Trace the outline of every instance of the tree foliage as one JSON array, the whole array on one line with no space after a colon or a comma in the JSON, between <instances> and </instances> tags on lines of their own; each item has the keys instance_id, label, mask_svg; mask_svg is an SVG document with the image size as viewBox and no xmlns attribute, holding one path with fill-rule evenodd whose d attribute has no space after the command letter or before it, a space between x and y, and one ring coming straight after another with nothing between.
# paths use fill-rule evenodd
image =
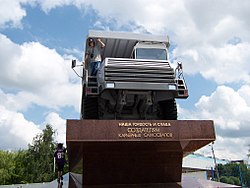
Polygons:
<instances>
[{"instance_id":1,"label":"tree foliage","mask_svg":"<svg viewBox=\"0 0 250 188\"><path fill-rule=\"evenodd\" d=\"M238 177L230 176L229 179L231 179L233 183L231 184L237 185L241 185L240 180Z\"/></svg>"},{"instance_id":2,"label":"tree foliage","mask_svg":"<svg viewBox=\"0 0 250 188\"><path fill-rule=\"evenodd\" d=\"M26 180L32 182L45 182L49 181L53 179L53 153L56 147L56 144L54 143L53 136L54 132L51 126L50 125L46 125L46 127L41 134L39 134L33 139L33 143L30 145L28 145L28 149L27 154L24 159L27 165L26 166L25 171L24 173L27 178Z\"/></svg>"},{"instance_id":3,"label":"tree foliage","mask_svg":"<svg viewBox=\"0 0 250 188\"><path fill-rule=\"evenodd\" d=\"M15 154L11 152L5 151L0 151L0 180L1 184L10 184L13 180L14 171L15 167L14 162Z\"/></svg>"},{"instance_id":4,"label":"tree foliage","mask_svg":"<svg viewBox=\"0 0 250 188\"><path fill-rule=\"evenodd\" d=\"M221 176L220 179L220 181L224 183L228 183L228 177L224 176Z\"/></svg>"},{"instance_id":5,"label":"tree foliage","mask_svg":"<svg viewBox=\"0 0 250 188\"><path fill-rule=\"evenodd\" d=\"M20 150L16 152L0 151L0 185L14 184L21 183L28 183L47 182L53 180L54 176L53 169L53 155L56 148L56 144L54 141L54 132L51 125L48 124L42 132L42 133L35 136L32 143L28 145L28 150Z\"/></svg>"},{"instance_id":6,"label":"tree foliage","mask_svg":"<svg viewBox=\"0 0 250 188\"><path fill-rule=\"evenodd\" d=\"M224 165L220 164L218 165L218 169L221 179L220 177L221 182L228 183L228 184L241 185L241 183L244 185L250 185L250 175L249 177L250 171L245 164L240 164L230 163Z\"/></svg>"}]
</instances>

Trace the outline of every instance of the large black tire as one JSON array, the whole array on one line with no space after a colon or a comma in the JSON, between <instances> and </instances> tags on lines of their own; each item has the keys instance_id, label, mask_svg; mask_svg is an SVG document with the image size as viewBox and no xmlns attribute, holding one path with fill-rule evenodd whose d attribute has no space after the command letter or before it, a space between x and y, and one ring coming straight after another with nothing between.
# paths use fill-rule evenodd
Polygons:
<instances>
[{"instance_id":1,"label":"large black tire","mask_svg":"<svg viewBox=\"0 0 250 188\"><path fill-rule=\"evenodd\" d=\"M83 107L83 119L97 119L99 118L98 113L98 98L94 97L86 97L84 98Z\"/></svg>"},{"instance_id":2,"label":"large black tire","mask_svg":"<svg viewBox=\"0 0 250 188\"><path fill-rule=\"evenodd\" d=\"M168 100L159 102L159 104L161 112L161 118L164 120L177 120L177 107L175 99L171 99L173 100Z\"/></svg>"}]
</instances>

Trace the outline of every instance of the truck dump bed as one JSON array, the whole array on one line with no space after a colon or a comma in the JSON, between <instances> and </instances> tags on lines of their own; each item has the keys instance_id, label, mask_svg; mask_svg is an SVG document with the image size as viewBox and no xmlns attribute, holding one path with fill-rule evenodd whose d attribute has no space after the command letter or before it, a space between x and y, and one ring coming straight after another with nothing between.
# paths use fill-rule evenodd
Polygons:
<instances>
[{"instance_id":1,"label":"truck dump bed","mask_svg":"<svg viewBox=\"0 0 250 188\"><path fill-rule=\"evenodd\" d=\"M141 41L148 42L161 42L165 43L168 48L169 44L169 40L168 36L158 36L147 34L128 33L124 32L118 32L102 31L98 31L90 30L89 33L88 38L101 38L101 39L105 44L105 48L103 49L102 56L104 60L106 57L115 58L130 58L133 49L137 42ZM87 49L88 45L88 40L86 40L86 48L84 49Z\"/></svg>"}]
</instances>

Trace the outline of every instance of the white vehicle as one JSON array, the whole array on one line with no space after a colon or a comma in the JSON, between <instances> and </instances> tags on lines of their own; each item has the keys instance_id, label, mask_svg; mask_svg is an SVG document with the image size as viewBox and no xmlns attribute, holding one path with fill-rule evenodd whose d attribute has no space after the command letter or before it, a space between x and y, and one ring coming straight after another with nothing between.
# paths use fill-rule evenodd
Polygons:
<instances>
[{"instance_id":1,"label":"white vehicle","mask_svg":"<svg viewBox=\"0 0 250 188\"><path fill-rule=\"evenodd\" d=\"M177 120L177 110L175 98L188 98L188 92L182 71L182 64L178 63L177 69L173 69L170 64L168 49L170 45L169 40L167 36L157 36L146 34L125 33L117 32L95 31L90 31L86 43L85 52L88 47L88 39L91 38L95 39L100 38L107 46L101 51L103 60L96 76L89 76L89 67L84 67L83 85L81 112L81 119L88 119L150 119ZM76 65L73 59L72 68Z\"/></svg>"}]
</instances>

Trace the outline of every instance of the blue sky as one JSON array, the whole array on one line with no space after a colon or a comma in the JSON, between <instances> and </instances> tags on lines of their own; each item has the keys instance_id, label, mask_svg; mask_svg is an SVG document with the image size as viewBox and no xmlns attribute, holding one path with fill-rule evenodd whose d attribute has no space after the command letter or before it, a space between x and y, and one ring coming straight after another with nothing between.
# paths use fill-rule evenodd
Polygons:
<instances>
[{"instance_id":1,"label":"blue sky","mask_svg":"<svg viewBox=\"0 0 250 188\"><path fill-rule=\"evenodd\" d=\"M183 62L185 79L188 85L190 97L186 100L177 100L179 119L214 119L217 137L215 144L215 152L218 157L229 159L245 159L249 148L250 140L250 119L250 70L249 66L250 54L250 19L250 2L246 0L239 1L235 0L209 1L192 0L188 1L180 0L173 1L167 0L151 1L129 0L125 2L118 0L99 1L95 0L52 0L2 0L0 10L0 122L0 149L12 150L26 147L31 142L33 137L43 129L45 124L50 123L57 132L56 139L65 143L65 127L66 119L79 119L81 82L71 69L70 64L72 57L82 61L85 40L89 29L149 33L157 35L169 35L172 46L171 47L170 56L175 64L178 59ZM207 146L197 152L207 155L211 155L211 148Z\"/></svg>"}]
</instances>

